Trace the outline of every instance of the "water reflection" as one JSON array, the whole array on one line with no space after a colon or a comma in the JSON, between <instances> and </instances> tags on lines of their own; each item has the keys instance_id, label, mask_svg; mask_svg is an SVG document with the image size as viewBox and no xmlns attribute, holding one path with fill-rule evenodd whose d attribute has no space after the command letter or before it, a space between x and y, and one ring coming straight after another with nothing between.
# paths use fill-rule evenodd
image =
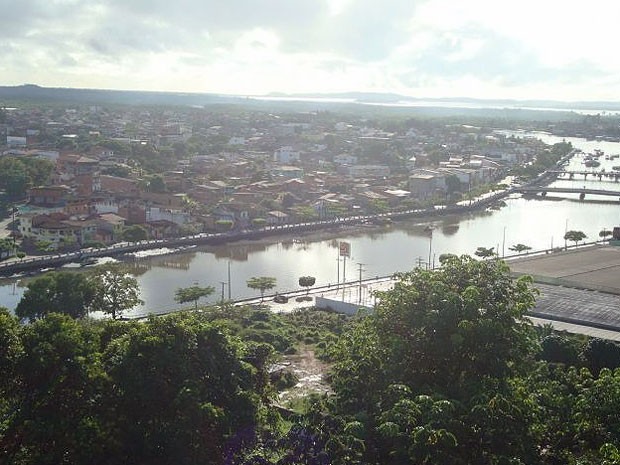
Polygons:
<instances>
[{"instance_id":1,"label":"water reflection","mask_svg":"<svg viewBox=\"0 0 620 465\"><path fill-rule=\"evenodd\" d=\"M342 280L344 263L338 260L338 240L351 243L351 256L346 263L347 279L357 279L356 263L364 263L364 277L381 276L412 269L416 265L430 261L444 253L473 254L478 247L492 247L499 252L520 243L539 250L562 246L566 228L584 231L590 241L597 239L599 231L620 225L617 202L608 198L587 197L598 202L581 202L577 193L569 198L538 197L530 200L515 196L508 199L500 209L422 220L402 221L383 226L366 226L357 229L345 228L291 238L268 238L256 241L245 241L193 249L179 254L147 258L128 262L140 284L145 305L135 310L140 312L169 310L178 307L173 300L175 289L196 283L216 286L220 282L231 283L228 290L233 298L255 297L257 293L247 288L246 281L255 276L272 276L277 278L277 291L297 289L299 276L311 275L316 278L316 285L334 284ZM0 279L0 305L13 309L21 297L26 280ZM589 151L599 148L607 153L620 153L620 144L591 141ZM555 183L575 182L598 188L603 184L590 178L583 180L559 180ZM582 159L577 156L568 167L581 168ZM546 143L558 142L563 139L543 134ZM616 185L620 192L620 183L604 183L607 190ZM432 242L428 226L433 227ZM611 161L602 160L603 167ZM220 298L212 295L212 302Z\"/></svg>"}]
</instances>

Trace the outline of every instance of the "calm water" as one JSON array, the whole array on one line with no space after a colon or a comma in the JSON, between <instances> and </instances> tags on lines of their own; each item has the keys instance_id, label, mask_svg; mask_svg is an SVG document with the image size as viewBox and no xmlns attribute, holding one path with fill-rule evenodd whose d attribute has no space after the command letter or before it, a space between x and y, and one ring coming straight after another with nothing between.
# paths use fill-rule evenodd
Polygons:
<instances>
[{"instance_id":1,"label":"calm water","mask_svg":"<svg viewBox=\"0 0 620 465\"><path fill-rule=\"evenodd\" d=\"M509 254L509 247L520 242L538 250L563 246L565 229L580 230L586 233L589 240L598 239L598 231L620 225L620 205L609 202L609 196L606 203L579 203L576 193L572 199L527 200L519 197L507 199L505 208L495 211L400 223L381 228L374 227L357 231L343 229L328 237L326 233L319 236L273 238L267 241L239 243L195 249L191 252L139 260L130 264L140 284L145 305L134 310L140 313L148 311L160 312L178 307L173 300L175 289L195 284L213 286L216 290L210 301L220 300L221 282L225 282L224 295L228 297L228 268L231 276L230 296L234 299L258 296L245 286L246 281L253 276L273 276L277 278L277 290L283 291L297 289L297 279L303 275L315 275L318 285L342 281L344 264L337 261L336 240L351 242L351 258L346 261L346 280L358 279L361 263L363 277L373 277L411 269L418 264L425 266L430 254L431 264L441 253L473 254L478 246L493 247L501 254ZM0 305L13 309L21 297L27 280L0 279ZM575 138L565 138L587 153L599 149L608 154L620 153L620 143L591 142ZM585 180L580 178L573 181L557 181L554 185L586 186L620 191L620 183ZM582 157L576 156L568 168L584 171ZM601 157L601 167L610 172L612 165L620 165L620 160L605 160ZM538 134L546 143L554 143L563 139L544 134ZM428 225L433 228L432 239L428 229Z\"/></svg>"}]
</instances>

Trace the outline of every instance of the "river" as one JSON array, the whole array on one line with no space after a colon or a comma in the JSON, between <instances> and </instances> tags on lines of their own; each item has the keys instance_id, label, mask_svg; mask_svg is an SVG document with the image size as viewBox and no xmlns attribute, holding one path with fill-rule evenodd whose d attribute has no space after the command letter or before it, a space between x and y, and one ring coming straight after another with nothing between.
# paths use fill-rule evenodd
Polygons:
<instances>
[{"instance_id":1,"label":"river","mask_svg":"<svg viewBox=\"0 0 620 465\"><path fill-rule=\"evenodd\" d=\"M508 255L510 246L521 243L538 250L564 246L563 236L566 230L580 230L587 234L589 241L598 239L599 231L620 225L620 207L608 197L599 203L580 202L577 195L565 194L563 199L524 199L517 195L506 200L506 206L499 210L470 213L465 215L404 221L381 227L374 226L317 233L308 236L272 238L194 249L190 252L140 259L129 264L140 285L144 305L135 308L133 313L164 312L178 307L173 298L176 289L194 284L213 286L216 291L207 301L219 301L223 289L225 298L239 299L258 296L256 292L247 288L246 281L253 276L276 276L278 292L298 289L298 277L305 275L315 276L317 285L335 284L345 273L348 281L358 279L360 267L364 279L412 269L416 265L426 266L428 261L437 264L441 253L473 254L478 246L493 247L501 255ZM588 141L578 138L560 138L544 133L514 134L535 136L550 144L566 139L585 152L601 149L607 154L620 154L620 143ZM16 279L0 278L0 305L14 310L21 297L29 278ZM620 191L620 183L606 182L578 177L575 181L559 180L552 185L601 188ZM345 263L337 261L337 240L351 243L351 256ZM581 156L577 155L570 162L569 169L584 170ZM611 171L612 164L620 165L619 160L605 160L601 157L601 168ZM229 268L231 285L228 290Z\"/></svg>"}]
</instances>

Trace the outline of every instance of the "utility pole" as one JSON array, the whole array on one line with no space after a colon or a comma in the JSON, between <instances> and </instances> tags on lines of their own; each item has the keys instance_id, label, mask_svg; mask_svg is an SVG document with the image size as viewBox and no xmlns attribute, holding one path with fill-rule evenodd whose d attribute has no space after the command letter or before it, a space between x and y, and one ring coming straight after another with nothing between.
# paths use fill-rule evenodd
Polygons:
<instances>
[{"instance_id":1,"label":"utility pole","mask_svg":"<svg viewBox=\"0 0 620 465\"><path fill-rule=\"evenodd\" d=\"M431 265L432 249L433 231L433 227L429 225L428 229L430 233L429 247L428 260L427 265L427 269L430 269Z\"/></svg>"},{"instance_id":2,"label":"utility pole","mask_svg":"<svg viewBox=\"0 0 620 465\"><path fill-rule=\"evenodd\" d=\"M221 287L221 304L225 303L224 302L224 287L225 287L227 283L223 281L220 281Z\"/></svg>"},{"instance_id":3,"label":"utility pole","mask_svg":"<svg viewBox=\"0 0 620 465\"><path fill-rule=\"evenodd\" d=\"M417 268L422 268L422 264L424 263L423 259L420 257L418 257L416 261L417 263Z\"/></svg>"},{"instance_id":4,"label":"utility pole","mask_svg":"<svg viewBox=\"0 0 620 465\"><path fill-rule=\"evenodd\" d=\"M231 295L231 262L229 258L227 266L228 280L228 300L232 300Z\"/></svg>"},{"instance_id":5,"label":"utility pole","mask_svg":"<svg viewBox=\"0 0 620 465\"><path fill-rule=\"evenodd\" d=\"M506 231L506 226L504 226L503 231L502 251L502 258L504 258L505 254L505 249Z\"/></svg>"},{"instance_id":6,"label":"utility pole","mask_svg":"<svg viewBox=\"0 0 620 465\"><path fill-rule=\"evenodd\" d=\"M363 267L366 264L362 263L357 263L357 264L359 268L359 294L358 303L361 304L362 300L362 274L364 270Z\"/></svg>"}]
</instances>

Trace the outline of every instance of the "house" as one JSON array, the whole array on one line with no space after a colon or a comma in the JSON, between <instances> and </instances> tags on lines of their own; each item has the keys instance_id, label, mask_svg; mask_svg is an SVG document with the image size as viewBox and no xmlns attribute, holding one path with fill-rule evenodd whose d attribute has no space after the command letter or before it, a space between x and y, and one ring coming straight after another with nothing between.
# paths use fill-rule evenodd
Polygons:
<instances>
[{"instance_id":1,"label":"house","mask_svg":"<svg viewBox=\"0 0 620 465\"><path fill-rule=\"evenodd\" d=\"M293 166L280 166L272 169L271 173L275 177L281 177L287 179L302 178L304 175L304 170L301 168Z\"/></svg>"},{"instance_id":2,"label":"house","mask_svg":"<svg viewBox=\"0 0 620 465\"><path fill-rule=\"evenodd\" d=\"M346 168L346 173L350 176L354 178L369 178L388 177L390 174L390 170L389 166L385 165L354 165Z\"/></svg>"},{"instance_id":3,"label":"house","mask_svg":"<svg viewBox=\"0 0 620 465\"><path fill-rule=\"evenodd\" d=\"M282 164L289 164L295 162L300 162L300 151L294 149L290 146L286 146L278 149L274 152L273 159L274 162Z\"/></svg>"},{"instance_id":4,"label":"house","mask_svg":"<svg viewBox=\"0 0 620 465\"><path fill-rule=\"evenodd\" d=\"M289 215L285 213L280 211L275 210L273 211L269 211L267 214L267 223L270 225L276 225L288 223Z\"/></svg>"},{"instance_id":5,"label":"house","mask_svg":"<svg viewBox=\"0 0 620 465\"><path fill-rule=\"evenodd\" d=\"M67 214L61 213L52 213L39 215L33 214L27 214L21 215L20 220L19 231L23 238L35 241L40 241L49 242L54 249L64 245L81 245L86 241L93 239L96 234L98 226L96 220L70 220Z\"/></svg>"},{"instance_id":6,"label":"house","mask_svg":"<svg viewBox=\"0 0 620 465\"><path fill-rule=\"evenodd\" d=\"M144 225L148 232L148 236L153 239L160 239L179 236L180 230L178 225L170 221L164 220L158 220L154 221L148 222Z\"/></svg>"},{"instance_id":7,"label":"house","mask_svg":"<svg viewBox=\"0 0 620 465\"><path fill-rule=\"evenodd\" d=\"M125 227L125 218L122 217L113 213L100 214L98 218L98 225L97 238L105 243L111 243L115 242L122 237L122 234Z\"/></svg>"},{"instance_id":8,"label":"house","mask_svg":"<svg viewBox=\"0 0 620 465\"><path fill-rule=\"evenodd\" d=\"M359 159L355 156L349 154L343 153L342 154L336 155L333 160L335 164L342 165L353 165L357 164L358 160Z\"/></svg>"},{"instance_id":9,"label":"house","mask_svg":"<svg viewBox=\"0 0 620 465\"><path fill-rule=\"evenodd\" d=\"M28 190L28 201L31 205L50 208L59 207L66 205L67 200L71 193L71 189L67 186L61 185L59 186L50 186L34 187Z\"/></svg>"}]
</instances>

